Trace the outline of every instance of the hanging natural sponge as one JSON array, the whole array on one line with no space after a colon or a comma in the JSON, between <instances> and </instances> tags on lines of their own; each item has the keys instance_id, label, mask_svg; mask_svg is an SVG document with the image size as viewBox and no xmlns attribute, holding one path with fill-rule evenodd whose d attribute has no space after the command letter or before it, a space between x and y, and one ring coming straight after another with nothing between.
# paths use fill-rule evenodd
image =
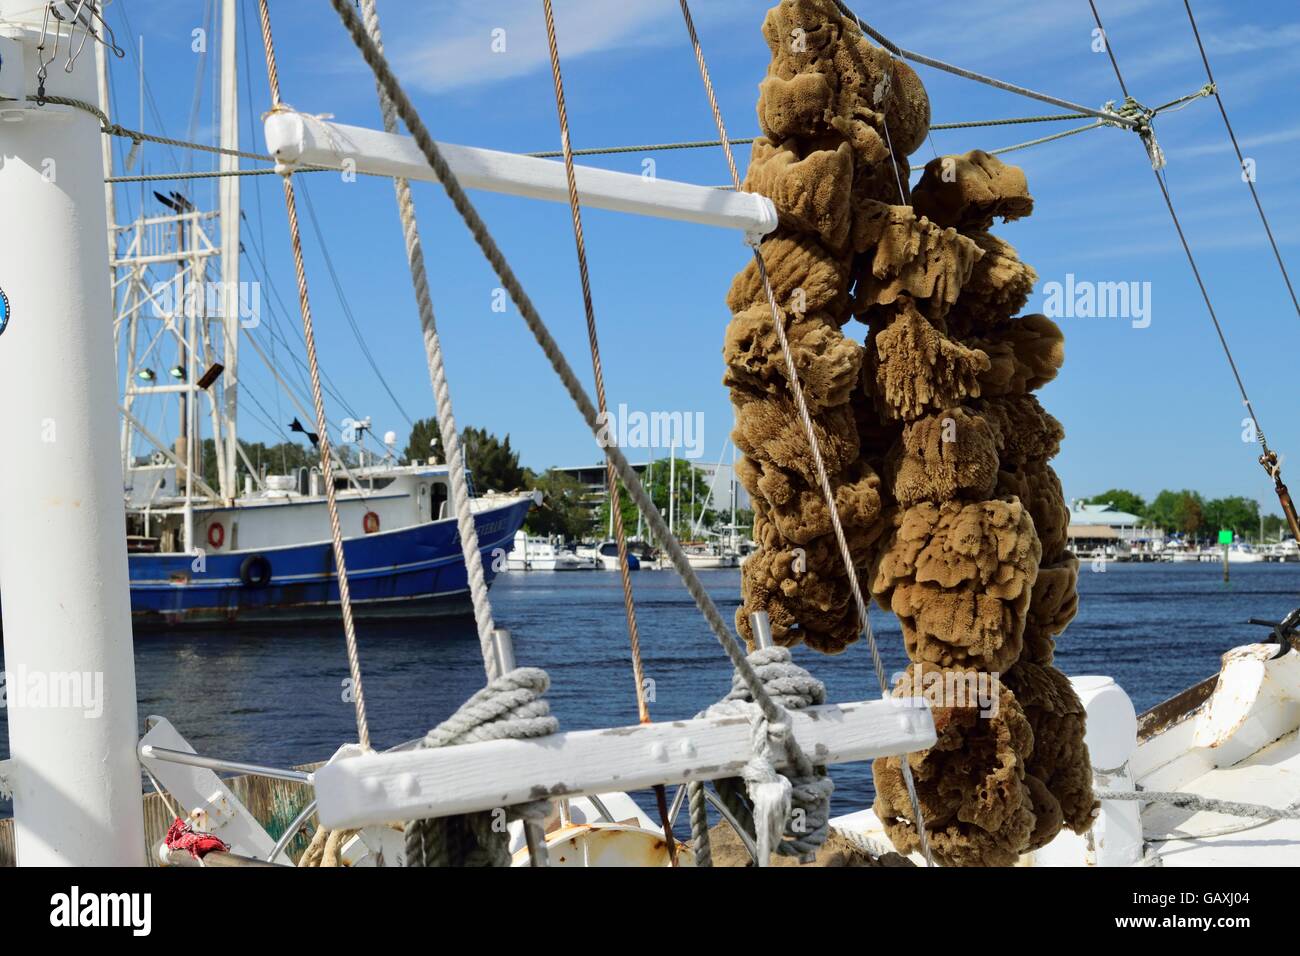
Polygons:
<instances>
[{"instance_id":1,"label":"hanging natural sponge","mask_svg":"<svg viewBox=\"0 0 1300 956\"><path fill-rule=\"evenodd\" d=\"M1024 647L1021 660L1045 665L1051 663L1054 655L1054 638L1063 632L1076 615L1078 607L1077 581L1079 569L1078 559L1067 550L1060 559L1050 564L1041 565L1031 595L1024 633Z\"/></svg>"},{"instance_id":2,"label":"hanging natural sponge","mask_svg":"<svg viewBox=\"0 0 1300 956\"><path fill-rule=\"evenodd\" d=\"M1022 311L1028 302L1037 278L1035 270L1020 260L1013 246L1004 240L987 232L978 231L966 235L980 253L961 289L960 301L949 311L949 321L956 335L977 334L1004 323Z\"/></svg>"},{"instance_id":3,"label":"hanging natural sponge","mask_svg":"<svg viewBox=\"0 0 1300 956\"><path fill-rule=\"evenodd\" d=\"M1092 788L1093 773L1085 740L1086 714L1084 707L1068 678L1054 667L1022 661L1003 676L1003 683L1012 690L1033 730L1034 747L1025 765L1026 772L1038 778L1059 804L1064 825L1077 833L1084 833L1091 827L1096 803Z\"/></svg>"},{"instance_id":4,"label":"hanging natural sponge","mask_svg":"<svg viewBox=\"0 0 1300 956\"><path fill-rule=\"evenodd\" d=\"M834 251L843 248L848 240L851 222L849 205L845 200L849 192L852 178L852 151L848 143L841 143L837 149L824 149L802 156L788 145L775 146L760 138L754 143L752 157L743 187L746 191L759 193L771 199L778 211L782 224L791 230L814 235Z\"/></svg>"},{"instance_id":5,"label":"hanging natural sponge","mask_svg":"<svg viewBox=\"0 0 1300 956\"><path fill-rule=\"evenodd\" d=\"M842 325L848 318L844 311L847 303L848 272L814 237L779 231L761 244L760 251L779 309L795 316L817 312ZM740 313L760 304L770 312L770 306L755 261L751 260L733 281L727 299L727 304L732 313Z\"/></svg>"},{"instance_id":6,"label":"hanging natural sponge","mask_svg":"<svg viewBox=\"0 0 1300 956\"><path fill-rule=\"evenodd\" d=\"M1069 512L1059 479L1054 470L1044 462L1031 462L1012 470L999 471L993 496L998 498L1017 497L1031 515L1042 550L1042 563L1056 562L1064 552L1068 542Z\"/></svg>"},{"instance_id":7,"label":"hanging natural sponge","mask_svg":"<svg viewBox=\"0 0 1300 956\"><path fill-rule=\"evenodd\" d=\"M873 331L867 346L867 365L874 379L873 390L878 408L885 417L911 421L929 412L964 403L966 399L980 396L979 376L990 368L988 356L978 349L970 349L946 337L915 309L910 299L899 299L897 317L878 333Z\"/></svg>"},{"instance_id":8,"label":"hanging natural sponge","mask_svg":"<svg viewBox=\"0 0 1300 956\"><path fill-rule=\"evenodd\" d=\"M963 232L986 230L991 226L995 217L1010 221L1028 216L1034 207L1024 174L1020 168L1004 164L996 157L978 149L959 156L937 157L926 164L922 177L912 192L912 204L916 212L943 226L952 226Z\"/></svg>"},{"instance_id":9,"label":"hanging natural sponge","mask_svg":"<svg viewBox=\"0 0 1300 956\"><path fill-rule=\"evenodd\" d=\"M887 468L890 487L896 501L905 508L927 501L939 503L959 497L976 500L992 497L998 469L996 446L992 431L983 418L966 407L957 406L904 425L900 440L889 456Z\"/></svg>"},{"instance_id":10,"label":"hanging natural sponge","mask_svg":"<svg viewBox=\"0 0 1300 956\"><path fill-rule=\"evenodd\" d=\"M857 283L854 298L854 312L867 315L873 306L891 304L904 294L946 307L954 303L982 253L976 244L953 229L945 229L916 214L910 207L891 205L873 200L863 200L855 211L852 242L855 250L862 253L854 274Z\"/></svg>"},{"instance_id":11,"label":"hanging natural sponge","mask_svg":"<svg viewBox=\"0 0 1300 956\"><path fill-rule=\"evenodd\" d=\"M799 73L788 79L770 75L760 83L760 95L757 108L760 127L767 138L774 141L797 136L809 136L825 130L828 126L834 93L827 76L821 73Z\"/></svg>"},{"instance_id":12,"label":"hanging natural sponge","mask_svg":"<svg viewBox=\"0 0 1300 956\"><path fill-rule=\"evenodd\" d=\"M1026 613L1041 551L1028 513L1015 499L1008 501L922 503L899 514L872 577L872 590L878 601L898 615L909 659L945 667L966 666L999 672L1011 666L1020 654Z\"/></svg>"},{"instance_id":13,"label":"hanging natural sponge","mask_svg":"<svg viewBox=\"0 0 1300 956\"><path fill-rule=\"evenodd\" d=\"M999 457L1004 466L1021 466L1034 462L1045 462L1056 455L1065 432L1059 421L1045 411L1034 395L996 397L981 401L977 406L992 427L997 442Z\"/></svg>"},{"instance_id":14,"label":"hanging natural sponge","mask_svg":"<svg viewBox=\"0 0 1300 956\"><path fill-rule=\"evenodd\" d=\"M841 560L833 536L825 535L800 546L787 542L772 523L765 518L761 506L755 517L755 538L761 546L745 563L742 570L744 600L734 616L738 632L751 646L754 640L748 615L757 610L767 610L775 641L787 646L803 642L824 653L838 653L858 638L859 630L856 606L842 572Z\"/></svg>"},{"instance_id":15,"label":"hanging natural sponge","mask_svg":"<svg viewBox=\"0 0 1300 956\"><path fill-rule=\"evenodd\" d=\"M901 772L901 759L909 761L933 857L946 866L1008 866L1015 863L1035 828L1034 798L1025 781L1026 762L1033 749L1033 732L1011 690L995 681L989 688L997 706L982 710L977 702L965 701L965 706L931 706L938 740L929 750L900 757L879 758L873 764L873 779L877 795L873 809L897 849L906 854L920 849L911 803ZM913 663L894 693L910 697L935 668ZM970 672L940 671L942 681L949 683L989 677Z\"/></svg>"},{"instance_id":16,"label":"hanging natural sponge","mask_svg":"<svg viewBox=\"0 0 1300 956\"><path fill-rule=\"evenodd\" d=\"M1064 361L1064 337L1059 327L1044 315L1031 314L986 332L978 337L964 339L965 344L983 350L990 357L991 368L980 376L981 394L986 397L1023 393L1040 387L1055 378Z\"/></svg>"},{"instance_id":17,"label":"hanging natural sponge","mask_svg":"<svg viewBox=\"0 0 1300 956\"><path fill-rule=\"evenodd\" d=\"M783 0L768 11L761 28L773 56L768 72L783 76L791 76L798 72L813 71L831 72L830 55L842 32L843 17L831 0Z\"/></svg>"},{"instance_id":18,"label":"hanging natural sponge","mask_svg":"<svg viewBox=\"0 0 1300 956\"><path fill-rule=\"evenodd\" d=\"M731 436L738 449L761 466L770 465L798 475L811 487L817 480L806 428L792 400L785 396L772 396L743 401L736 410L736 425ZM858 458L857 434L851 411L847 405L839 405L812 417L813 434L826 468L832 475L840 472Z\"/></svg>"},{"instance_id":19,"label":"hanging natural sponge","mask_svg":"<svg viewBox=\"0 0 1300 956\"><path fill-rule=\"evenodd\" d=\"M809 410L813 415L833 406L846 404L859 381L864 354L862 347L842 334L835 325L818 313L803 318L795 317L786 325L786 336ZM789 375L768 304L759 304L735 316L726 331L723 354L727 367L723 382L726 386L772 396L790 396Z\"/></svg>"}]
</instances>

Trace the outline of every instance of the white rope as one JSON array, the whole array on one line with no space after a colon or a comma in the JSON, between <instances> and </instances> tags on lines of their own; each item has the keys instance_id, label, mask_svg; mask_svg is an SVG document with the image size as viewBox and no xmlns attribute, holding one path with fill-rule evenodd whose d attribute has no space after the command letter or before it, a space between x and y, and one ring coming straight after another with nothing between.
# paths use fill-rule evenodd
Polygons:
<instances>
[{"instance_id":1,"label":"white rope","mask_svg":"<svg viewBox=\"0 0 1300 956\"><path fill-rule=\"evenodd\" d=\"M492 643L495 628L466 476L464 452L456 426L438 331L432 305L424 259L409 182L403 178L394 178L394 184L412 281L415 292L431 381L436 402L437 423L447 457L451 502L456 514L459 537L465 562L478 637L488 682L501 675ZM363 22L374 45L382 54L383 46L375 0L361 0ZM385 131L390 134L398 131L399 120L395 105L382 86L377 84Z\"/></svg>"}]
</instances>

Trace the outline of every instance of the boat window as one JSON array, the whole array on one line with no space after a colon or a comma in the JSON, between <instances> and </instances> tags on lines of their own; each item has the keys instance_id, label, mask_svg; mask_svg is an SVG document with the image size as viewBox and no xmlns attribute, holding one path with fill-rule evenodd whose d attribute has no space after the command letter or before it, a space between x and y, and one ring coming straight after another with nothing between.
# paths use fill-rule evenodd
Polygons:
<instances>
[{"instance_id":1,"label":"boat window","mask_svg":"<svg viewBox=\"0 0 1300 956\"><path fill-rule=\"evenodd\" d=\"M438 520L444 517L445 506L448 499L448 493L446 483L439 481L433 483L433 490L431 506L431 514L434 516L434 520Z\"/></svg>"}]
</instances>

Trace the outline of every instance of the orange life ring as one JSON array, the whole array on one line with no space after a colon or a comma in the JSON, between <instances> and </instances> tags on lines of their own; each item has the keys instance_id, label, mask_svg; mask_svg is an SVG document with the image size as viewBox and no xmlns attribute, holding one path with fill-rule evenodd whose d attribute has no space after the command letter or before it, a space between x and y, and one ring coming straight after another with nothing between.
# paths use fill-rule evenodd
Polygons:
<instances>
[{"instance_id":1,"label":"orange life ring","mask_svg":"<svg viewBox=\"0 0 1300 956\"><path fill-rule=\"evenodd\" d=\"M207 534L207 540L211 547L218 549L223 545L225 534L223 525L219 522L214 522L209 526Z\"/></svg>"},{"instance_id":2,"label":"orange life ring","mask_svg":"<svg viewBox=\"0 0 1300 956\"><path fill-rule=\"evenodd\" d=\"M380 520L378 514L372 511L368 511L363 518L363 526L365 533L370 534L378 532L380 527Z\"/></svg>"}]
</instances>

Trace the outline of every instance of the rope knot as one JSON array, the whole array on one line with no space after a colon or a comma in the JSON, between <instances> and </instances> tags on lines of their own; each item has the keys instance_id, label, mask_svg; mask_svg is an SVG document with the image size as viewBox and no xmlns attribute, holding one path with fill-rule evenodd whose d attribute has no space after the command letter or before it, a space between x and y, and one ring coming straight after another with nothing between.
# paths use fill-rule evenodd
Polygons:
<instances>
[{"instance_id":1,"label":"rope knot","mask_svg":"<svg viewBox=\"0 0 1300 956\"><path fill-rule=\"evenodd\" d=\"M452 716L427 733L420 746L431 748L502 739L527 739L547 736L558 731L558 723L543 696L549 686L549 676L541 668L519 667L500 676L468 699ZM550 801L542 799L506 808L461 816L410 821L405 826L407 866L508 866L510 862L505 822L511 818L541 823L550 813Z\"/></svg>"},{"instance_id":2,"label":"rope knot","mask_svg":"<svg viewBox=\"0 0 1300 956\"><path fill-rule=\"evenodd\" d=\"M732 688L722 701L703 712L706 716L743 715L750 719L753 756L741 771L741 778L715 781L717 793L737 821L754 836L760 866L766 865L771 852L798 857L807 863L827 838L829 826L829 802L834 786L824 767L810 767L806 775L797 771L793 751L796 747L788 712L825 703L825 685L793 661L788 648L778 646L754 651L746 658L776 710L775 716L769 715L755 702L740 672L733 673ZM699 860L701 844L707 840L707 828L694 834ZM777 763L786 765L784 772L776 769Z\"/></svg>"}]
</instances>

